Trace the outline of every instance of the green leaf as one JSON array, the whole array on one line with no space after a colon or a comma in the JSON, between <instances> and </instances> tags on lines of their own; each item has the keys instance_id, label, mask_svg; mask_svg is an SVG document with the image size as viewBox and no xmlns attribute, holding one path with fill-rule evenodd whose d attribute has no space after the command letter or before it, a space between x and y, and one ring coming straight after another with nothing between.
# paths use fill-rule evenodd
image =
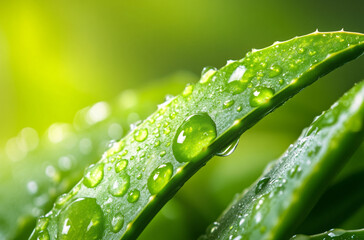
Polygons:
<instances>
[{"instance_id":1,"label":"green leaf","mask_svg":"<svg viewBox=\"0 0 364 240\"><path fill-rule=\"evenodd\" d=\"M23 239L28 238L36 223L36 218L50 210L56 197L70 190L79 180L82 176L85 168L90 164L96 162L99 157L106 149L111 140L119 140L129 127L130 121L136 121L146 117L155 110L156 104L163 100L166 93L174 94L187 84L186 80L196 80L190 74L178 73L153 86L146 86L138 90L129 89L121 92L115 100L108 102L100 102L81 110L77 113L73 124L59 123L53 124L44 135L39 139L34 129L24 128L15 138L9 140L9 142L23 142L22 148L16 145L6 153L10 154L11 150L21 154L16 154L6 157L1 155L0 182L0 189L2 193L0 197L0 239ZM26 144L26 151L23 149Z\"/></svg>"},{"instance_id":2,"label":"green leaf","mask_svg":"<svg viewBox=\"0 0 364 240\"><path fill-rule=\"evenodd\" d=\"M356 230L349 230L337 229L333 229L326 232L319 234L310 236L304 235L296 235L291 238L291 240L341 240L349 240L347 239L363 240L364 238L364 229Z\"/></svg>"},{"instance_id":3,"label":"green leaf","mask_svg":"<svg viewBox=\"0 0 364 240\"><path fill-rule=\"evenodd\" d=\"M312 234L339 226L343 223L359 209L363 206L364 198L364 191L362 191L362 187L364 184L364 170L353 173L336 183L327 190L320 199L302 224L296 232L308 234Z\"/></svg>"},{"instance_id":4,"label":"green leaf","mask_svg":"<svg viewBox=\"0 0 364 240\"><path fill-rule=\"evenodd\" d=\"M300 137L283 155L271 169L267 169L265 174L248 190L239 197L235 201L215 223L211 225L204 239L287 239L307 214L331 180L362 141L364 134L364 81L354 87L329 109L316 119L308 128L304 130Z\"/></svg>"},{"instance_id":5,"label":"green leaf","mask_svg":"<svg viewBox=\"0 0 364 240\"><path fill-rule=\"evenodd\" d=\"M62 205L55 206L50 213L46 215L49 222L44 229L35 231L32 238L36 238L41 233L48 233L51 238L70 239L78 239L78 235L68 233L72 227L72 233L82 234L93 228L85 229L78 224L82 220L82 214L67 221L62 221L58 216L67 212L67 207L77 201L82 201L87 198L94 198L103 211L103 218L94 227L104 226L97 235L104 239L135 239L154 215L184 183L189 178L215 154L232 144L242 133L306 86L312 83L319 77L350 60L360 56L364 50L364 35L344 32L322 33L318 32L281 43L277 43L270 47L250 52L240 61L230 61L221 70L205 69L199 83L187 86L181 95L171 99L160 106L158 110L117 144L107 151L97 165L91 167L84 177L68 195L68 201ZM126 167L120 172L114 170L123 161L127 161ZM117 231L113 228L122 214L122 225ZM89 181L93 181L92 187L87 187ZM120 194L112 194L117 190ZM90 217L89 222L94 223Z\"/></svg>"}]
</instances>

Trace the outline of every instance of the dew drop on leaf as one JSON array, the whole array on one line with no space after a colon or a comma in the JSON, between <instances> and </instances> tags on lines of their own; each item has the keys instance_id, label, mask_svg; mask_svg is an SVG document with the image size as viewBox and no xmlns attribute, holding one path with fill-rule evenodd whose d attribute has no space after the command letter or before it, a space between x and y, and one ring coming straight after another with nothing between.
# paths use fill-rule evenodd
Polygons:
<instances>
[{"instance_id":1,"label":"dew drop on leaf","mask_svg":"<svg viewBox=\"0 0 364 240\"><path fill-rule=\"evenodd\" d=\"M112 232L116 233L120 231L124 224L124 216L120 213L118 213L112 218L111 223L111 228Z\"/></svg>"},{"instance_id":2,"label":"dew drop on leaf","mask_svg":"<svg viewBox=\"0 0 364 240\"><path fill-rule=\"evenodd\" d=\"M208 114L204 113L200 113L187 117L178 129L173 141L172 147L173 153L177 161L184 162L197 161L206 148L208 147L212 140L216 138L217 134L216 130L216 126L214 122Z\"/></svg>"},{"instance_id":3,"label":"dew drop on leaf","mask_svg":"<svg viewBox=\"0 0 364 240\"><path fill-rule=\"evenodd\" d=\"M125 169L127 167L128 163L129 162L125 159L122 159L120 160L115 163L115 172L118 173Z\"/></svg>"},{"instance_id":4,"label":"dew drop on leaf","mask_svg":"<svg viewBox=\"0 0 364 240\"><path fill-rule=\"evenodd\" d=\"M134 139L139 142L142 142L147 138L148 134L148 130L146 129L140 129L137 131L136 132L134 136Z\"/></svg>"},{"instance_id":5,"label":"dew drop on leaf","mask_svg":"<svg viewBox=\"0 0 364 240\"><path fill-rule=\"evenodd\" d=\"M164 187L169 181L172 176L173 172L173 167L171 163L167 163L161 165L153 171L148 179L147 185L148 187L149 192L153 195L158 193L158 192L164 188Z\"/></svg>"},{"instance_id":6,"label":"dew drop on leaf","mask_svg":"<svg viewBox=\"0 0 364 240\"><path fill-rule=\"evenodd\" d=\"M111 195L118 197L125 195L130 186L130 176L126 174L124 174L119 177L118 177L114 180L113 180L109 186L109 191Z\"/></svg>"},{"instance_id":7,"label":"dew drop on leaf","mask_svg":"<svg viewBox=\"0 0 364 240\"><path fill-rule=\"evenodd\" d=\"M201 78L200 83L204 84L205 83L209 82L209 79L210 81L212 75L216 72L216 68L212 67L204 67L201 73Z\"/></svg>"},{"instance_id":8,"label":"dew drop on leaf","mask_svg":"<svg viewBox=\"0 0 364 240\"><path fill-rule=\"evenodd\" d=\"M79 198L74 201L61 211L59 218L58 227L58 238L61 240L76 240L87 239L94 240L99 239L102 237L104 226L104 220L103 211L94 198Z\"/></svg>"},{"instance_id":9,"label":"dew drop on leaf","mask_svg":"<svg viewBox=\"0 0 364 240\"><path fill-rule=\"evenodd\" d=\"M269 77L275 77L281 74L282 70L282 68L278 65L272 65L270 68Z\"/></svg>"},{"instance_id":10,"label":"dew drop on leaf","mask_svg":"<svg viewBox=\"0 0 364 240\"><path fill-rule=\"evenodd\" d=\"M224 102L223 107L225 109L230 107L236 102L233 100L228 100Z\"/></svg>"},{"instance_id":11,"label":"dew drop on leaf","mask_svg":"<svg viewBox=\"0 0 364 240\"><path fill-rule=\"evenodd\" d=\"M104 165L102 162L101 164L93 165L90 166L87 171L84 178L83 182L85 186L91 188L95 187L100 183L103 178L104 174Z\"/></svg>"},{"instance_id":12,"label":"dew drop on leaf","mask_svg":"<svg viewBox=\"0 0 364 240\"><path fill-rule=\"evenodd\" d=\"M250 98L250 105L253 107L257 107L263 104L264 104L268 103L271 98L273 97L274 93L274 92L272 89L264 87L262 87L253 91L253 92Z\"/></svg>"},{"instance_id":13,"label":"dew drop on leaf","mask_svg":"<svg viewBox=\"0 0 364 240\"><path fill-rule=\"evenodd\" d=\"M215 154L218 156L225 157L231 155L235 150L238 145L239 141L239 139L236 140L231 143L231 144L221 151Z\"/></svg>"},{"instance_id":14,"label":"dew drop on leaf","mask_svg":"<svg viewBox=\"0 0 364 240\"><path fill-rule=\"evenodd\" d=\"M255 190L255 194L257 194L266 186L270 179L270 177L264 177L260 179L257 184Z\"/></svg>"},{"instance_id":15,"label":"dew drop on leaf","mask_svg":"<svg viewBox=\"0 0 364 240\"><path fill-rule=\"evenodd\" d=\"M133 203L137 201L138 201L138 200L140 196L140 191L136 189L132 190L128 193L127 201L131 203Z\"/></svg>"}]
</instances>

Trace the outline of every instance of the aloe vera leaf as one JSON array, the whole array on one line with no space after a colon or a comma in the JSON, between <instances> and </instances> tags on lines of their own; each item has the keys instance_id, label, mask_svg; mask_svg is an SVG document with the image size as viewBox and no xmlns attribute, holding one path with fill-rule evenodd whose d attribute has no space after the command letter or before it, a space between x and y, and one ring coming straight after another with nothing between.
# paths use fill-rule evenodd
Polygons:
<instances>
[{"instance_id":1,"label":"aloe vera leaf","mask_svg":"<svg viewBox=\"0 0 364 240\"><path fill-rule=\"evenodd\" d=\"M364 134L364 130L362 126L364 122L364 81L354 87L329 109L316 119L308 128L304 130L300 137L283 155L274 166L270 169L245 193L240 196L209 229L204 239L287 239L309 211L331 180L362 141Z\"/></svg>"},{"instance_id":2,"label":"aloe vera leaf","mask_svg":"<svg viewBox=\"0 0 364 240\"><path fill-rule=\"evenodd\" d=\"M28 142L32 144L39 141L38 146L34 149L28 147L29 151L26 156L20 155L14 156L10 155L11 159L1 158L0 179L0 191L8 194L0 194L0 239L23 239L28 238L36 223L36 218L50 210L56 197L70 190L82 177L85 167L97 160L107 148L108 143L112 140L119 140L129 127L130 121L136 121L146 117L155 110L157 104L163 99L166 94L175 94L190 81L195 81L196 77L186 72L172 75L163 80L136 90L129 89L121 92L117 98L109 102L100 102L79 111L76 115L74 124L53 124L40 140L34 134L35 130L23 129L18 136L12 139L16 142ZM23 149L14 149L22 153ZM57 133L62 133L58 138Z\"/></svg>"},{"instance_id":3,"label":"aloe vera leaf","mask_svg":"<svg viewBox=\"0 0 364 240\"><path fill-rule=\"evenodd\" d=\"M364 240L364 229L354 230L333 229L330 230L319 234L309 236L307 235L297 235L293 236L290 240L346 240L350 239L357 240Z\"/></svg>"},{"instance_id":4,"label":"aloe vera leaf","mask_svg":"<svg viewBox=\"0 0 364 240\"><path fill-rule=\"evenodd\" d=\"M32 239L43 233L53 239L57 237L61 239L93 238L98 239L135 239L150 220L163 205L183 184L191 176L217 152L225 148L259 120L316 79L348 61L360 56L364 50L364 34L342 32L316 33L297 38L281 43L277 43L267 48L250 52L242 60L230 62L219 70L206 68L199 83L186 87L182 94L168 101L139 126L105 153L98 164L91 166L83 178L68 195L68 201L62 205L58 204L43 218L39 221L48 223L35 229ZM94 209L96 214L84 216L79 212L87 207ZM94 217L98 222L90 229L85 227L86 222L94 223Z\"/></svg>"},{"instance_id":5,"label":"aloe vera leaf","mask_svg":"<svg viewBox=\"0 0 364 240\"><path fill-rule=\"evenodd\" d=\"M364 192L362 191L364 183L364 169L348 176L336 183L327 190L320 199L305 220L298 229L296 233L312 234L339 226L343 223L359 209L363 206L364 198Z\"/></svg>"}]
</instances>

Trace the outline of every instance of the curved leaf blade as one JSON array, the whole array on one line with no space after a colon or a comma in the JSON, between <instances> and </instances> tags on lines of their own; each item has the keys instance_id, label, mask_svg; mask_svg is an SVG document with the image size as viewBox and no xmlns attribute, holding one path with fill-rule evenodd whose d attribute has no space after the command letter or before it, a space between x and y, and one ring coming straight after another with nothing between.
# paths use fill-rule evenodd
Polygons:
<instances>
[{"instance_id":1,"label":"curved leaf blade","mask_svg":"<svg viewBox=\"0 0 364 240\"><path fill-rule=\"evenodd\" d=\"M203 239L287 239L313 206L329 182L363 140L364 134L364 81L354 87L329 109L320 116L303 132L301 136L286 152L270 170L265 174L245 193L240 196L211 227Z\"/></svg>"},{"instance_id":2,"label":"curved leaf blade","mask_svg":"<svg viewBox=\"0 0 364 240\"><path fill-rule=\"evenodd\" d=\"M306 235L296 235L291 238L291 240L329 240L327 239L334 240L345 240L349 239L362 240L364 239L364 229L354 230L333 229L323 233L310 236Z\"/></svg>"},{"instance_id":3,"label":"curved leaf blade","mask_svg":"<svg viewBox=\"0 0 364 240\"><path fill-rule=\"evenodd\" d=\"M190 177L216 153L226 147L260 119L290 98L304 87L312 83L318 78L338 66L361 55L364 50L364 35L344 32L316 33L294 39L257 51L250 52L243 60L229 62L226 66L217 71L212 69L205 71L199 83L186 87L183 94L162 105L159 110L152 115L105 154L99 163L91 168L84 179L94 179L93 184L83 184L85 180L81 181L69 195L69 199L65 206L57 206L46 216L49 222L45 228L34 232L33 237L45 232L53 238L60 237L68 238L77 237L63 230L62 223L58 216L79 199L86 198L94 198L105 214L99 223L103 228L95 236L105 239L135 239L154 215L183 184ZM126 175L130 177L125 191L120 191L117 198L111 195L109 188L125 188L119 184ZM115 171L115 165L124 160L128 162L127 167L123 168L122 173ZM157 193L146 185L154 179L160 186ZM121 219L120 214L122 214L122 227L112 232L115 219ZM187 147L175 145L184 143L187 131L190 134L186 143ZM73 219L75 229L82 216ZM78 229L79 234L84 233L86 229Z\"/></svg>"}]
</instances>

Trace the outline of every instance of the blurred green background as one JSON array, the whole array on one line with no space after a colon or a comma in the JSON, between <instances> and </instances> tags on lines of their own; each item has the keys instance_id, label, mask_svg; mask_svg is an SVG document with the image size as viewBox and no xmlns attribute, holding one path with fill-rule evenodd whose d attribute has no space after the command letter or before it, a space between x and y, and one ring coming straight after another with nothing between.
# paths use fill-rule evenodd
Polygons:
<instances>
[{"instance_id":1,"label":"blurred green background","mask_svg":"<svg viewBox=\"0 0 364 240\"><path fill-rule=\"evenodd\" d=\"M54 122L72 122L77 110L100 101L113 99L122 91L129 88L138 89L145 85L158 85L168 80L168 76L184 71L198 76L204 66L222 67L228 59L241 59L251 48L263 48L273 43L315 31L335 31L343 28L347 31L364 32L363 1L353 1L240 1L236 0L132 1L67 1L14 0L0 2L0 147L6 152L6 140L16 135L23 127L31 127L41 134ZM329 106L356 82L364 78L364 57L335 71L304 91L243 135L236 153L226 159L215 159L198 173L161 212L159 217L147 228L142 238L158 236L154 239L169 239L157 228L158 224L179 234L180 239L188 239L199 234L206 224L216 218L236 192L240 192L260 174L266 163L278 157L297 137L303 128L318 114ZM171 93L165 88L165 94ZM189 233L186 228L193 229Z\"/></svg>"}]
</instances>

